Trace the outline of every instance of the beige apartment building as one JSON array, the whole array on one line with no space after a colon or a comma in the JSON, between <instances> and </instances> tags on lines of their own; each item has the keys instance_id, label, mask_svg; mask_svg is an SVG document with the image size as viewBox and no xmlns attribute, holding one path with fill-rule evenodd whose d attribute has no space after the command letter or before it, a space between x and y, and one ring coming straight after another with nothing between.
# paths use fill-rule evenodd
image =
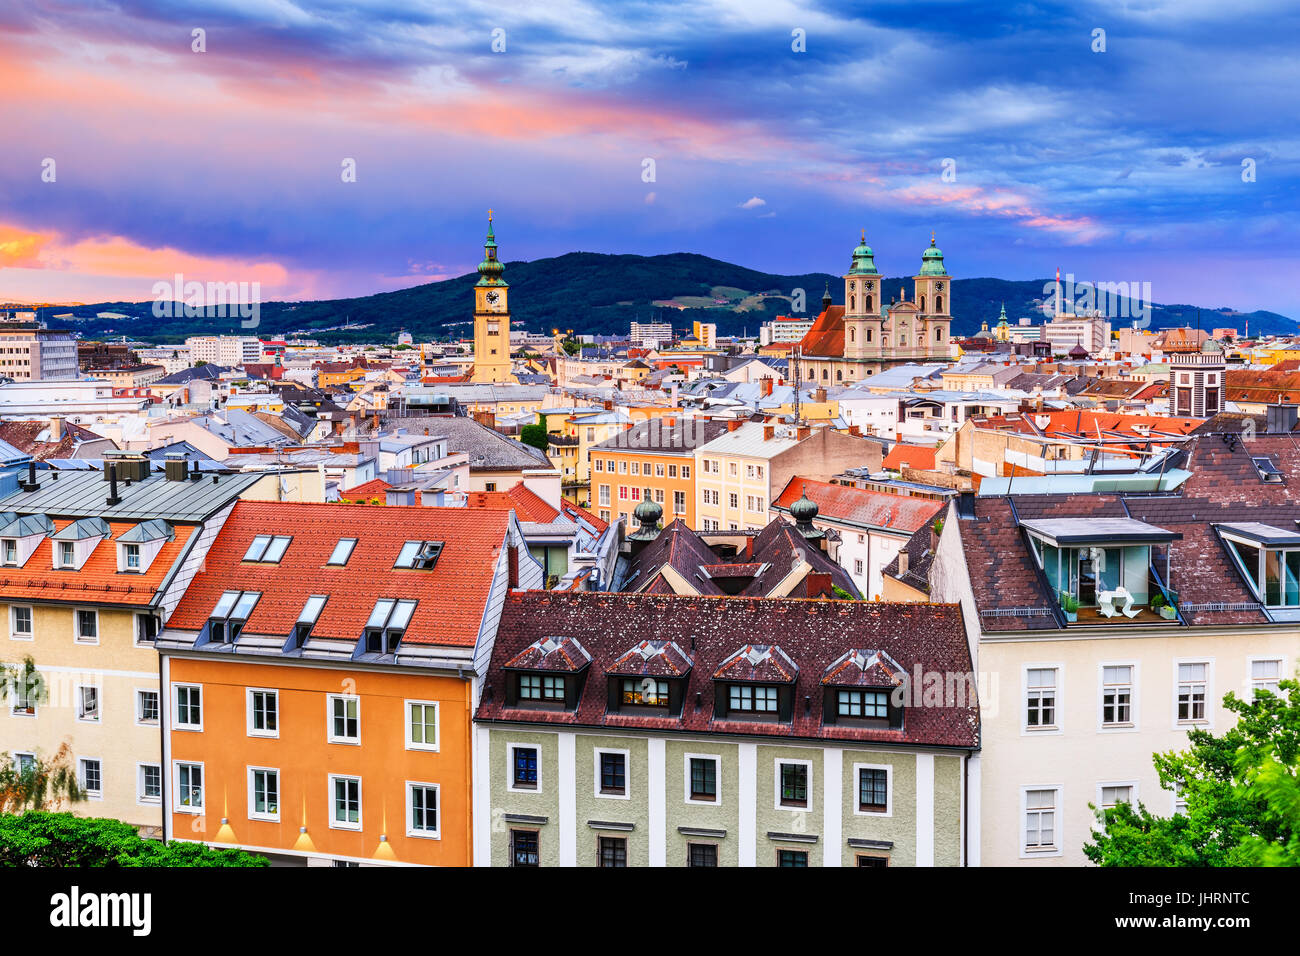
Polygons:
<instances>
[{"instance_id":1,"label":"beige apartment building","mask_svg":"<svg viewBox=\"0 0 1300 956\"><path fill-rule=\"evenodd\" d=\"M68 331L51 330L35 320L35 313L0 313L0 378L8 378L14 381L61 381L76 380L80 375L76 342Z\"/></svg>"}]
</instances>

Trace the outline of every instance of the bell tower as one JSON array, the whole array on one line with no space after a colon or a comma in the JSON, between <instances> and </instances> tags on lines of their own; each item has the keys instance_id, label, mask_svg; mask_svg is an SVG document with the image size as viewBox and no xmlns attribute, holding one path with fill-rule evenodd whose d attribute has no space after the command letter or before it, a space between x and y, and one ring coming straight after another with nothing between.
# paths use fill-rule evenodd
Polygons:
<instances>
[{"instance_id":1,"label":"bell tower","mask_svg":"<svg viewBox=\"0 0 1300 956\"><path fill-rule=\"evenodd\" d=\"M919 274L914 277L914 297L918 312L917 337L924 336L924 351L935 357L947 357L949 353L948 337L951 323L951 281L944 265L943 253L935 246L935 238L932 231L931 243L922 256L922 264ZM918 352L923 347L918 340Z\"/></svg>"},{"instance_id":2,"label":"bell tower","mask_svg":"<svg viewBox=\"0 0 1300 956\"><path fill-rule=\"evenodd\" d=\"M844 304L844 359L859 359L873 357L879 354L881 329L880 290L881 277L874 263L873 251L865 242L865 230L863 230L860 243L853 251L851 269L844 276L845 287Z\"/></svg>"},{"instance_id":3,"label":"bell tower","mask_svg":"<svg viewBox=\"0 0 1300 956\"><path fill-rule=\"evenodd\" d=\"M497 257L497 246L494 235L492 211L488 210L489 225L485 243L485 257L477 268L480 277L474 287L474 350L473 383L511 381L510 334L511 322L508 307L508 286L502 278L504 267Z\"/></svg>"}]
</instances>

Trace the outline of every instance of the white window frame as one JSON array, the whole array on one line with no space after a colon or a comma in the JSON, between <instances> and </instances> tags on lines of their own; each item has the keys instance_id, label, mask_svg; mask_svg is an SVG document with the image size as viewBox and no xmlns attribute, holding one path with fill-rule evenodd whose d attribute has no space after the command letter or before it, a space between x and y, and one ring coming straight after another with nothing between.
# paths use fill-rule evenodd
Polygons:
<instances>
[{"instance_id":1,"label":"white window frame","mask_svg":"<svg viewBox=\"0 0 1300 956\"><path fill-rule=\"evenodd\" d=\"M265 822L280 822L280 811L283 801L283 794L281 786L281 776L279 768L249 765L246 769L247 787L247 801L246 806L247 816L249 820ZM275 778L277 793L276 805L277 809L274 813L258 813L255 809L255 776L256 772L271 773L275 774Z\"/></svg>"},{"instance_id":2,"label":"white window frame","mask_svg":"<svg viewBox=\"0 0 1300 956\"><path fill-rule=\"evenodd\" d=\"M360 695L336 694L327 694L326 718L327 722L327 742L337 744L359 746L361 733L361 699ZM334 711L334 702L336 700L355 700L357 704L357 737L335 737L333 729Z\"/></svg>"},{"instance_id":3,"label":"white window frame","mask_svg":"<svg viewBox=\"0 0 1300 956\"><path fill-rule=\"evenodd\" d=\"M1021 668L1021 688L1019 701L1020 715L1021 736L1058 735L1064 734L1064 695L1063 690L1065 681L1064 666L1061 662L1024 663ZM1029 696L1028 675L1030 670L1054 670L1056 675L1054 710L1055 724L1032 728L1028 723Z\"/></svg>"},{"instance_id":4,"label":"white window frame","mask_svg":"<svg viewBox=\"0 0 1300 956\"><path fill-rule=\"evenodd\" d=\"M441 840L441 826L443 815L443 807L439 783L407 780L404 785L405 795L405 802L406 836L414 838ZM416 787L435 790L437 805L437 826L433 831L417 829L413 827L413 813L412 790Z\"/></svg>"},{"instance_id":5,"label":"white window frame","mask_svg":"<svg viewBox=\"0 0 1300 956\"><path fill-rule=\"evenodd\" d=\"M177 813L188 813L201 816L206 812L206 784L207 780L205 767L202 761L174 759L173 764L173 810ZM199 802L198 806L185 806L180 803L181 788L179 784L180 772L183 767L197 768L200 773Z\"/></svg>"},{"instance_id":6,"label":"white window frame","mask_svg":"<svg viewBox=\"0 0 1300 956\"><path fill-rule=\"evenodd\" d=\"M441 709L439 701L418 699L405 699L403 705L405 746L407 750L431 752L438 752L440 748L441 726ZM411 714L411 705L430 706L434 708L434 744L418 743L413 740Z\"/></svg>"},{"instance_id":7,"label":"white window frame","mask_svg":"<svg viewBox=\"0 0 1300 956\"><path fill-rule=\"evenodd\" d=\"M609 747L594 747L593 752L593 783L594 797L602 799L630 800L632 793L632 770L629 750L625 749ZM601 754L619 754L623 755L625 785L623 794L601 792Z\"/></svg>"},{"instance_id":8,"label":"white window frame","mask_svg":"<svg viewBox=\"0 0 1300 956\"><path fill-rule=\"evenodd\" d=\"M13 767L16 772L21 772L21 765L23 758L28 758L35 767L36 757L35 752L15 751L12 754Z\"/></svg>"},{"instance_id":9,"label":"white window frame","mask_svg":"<svg viewBox=\"0 0 1300 956\"><path fill-rule=\"evenodd\" d=\"M1122 780L1118 781L1102 781L1097 783L1094 804L1098 811L1103 811L1107 808L1103 802L1103 792L1105 788L1118 787L1129 787L1131 791L1129 803L1136 810L1139 802L1138 781L1134 780ZM1104 833L1104 820L1096 821L1094 816L1095 826Z\"/></svg>"},{"instance_id":10,"label":"white window frame","mask_svg":"<svg viewBox=\"0 0 1300 956\"><path fill-rule=\"evenodd\" d=\"M75 687L76 698L75 702L76 714L76 721L81 723L98 724L102 722L104 702L102 685L78 683ZM86 689L91 689L95 690L96 716L90 717L84 716L82 712L83 706L83 697L81 692Z\"/></svg>"},{"instance_id":11,"label":"white window frame","mask_svg":"<svg viewBox=\"0 0 1300 956\"><path fill-rule=\"evenodd\" d=\"M34 606L19 604L12 604L9 609L9 635L11 640L26 641L34 641L35 624ZM17 613L19 609L27 610L31 629L24 636L20 635L16 627L17 619Z\"/></svg>"},{"instance_id":12,"label":"white window frame","mask_svg":"<svg viewBox=\"0 0 1300 956\"><path fill-rule=\"evenodd\" d=\"M146 617L153 617L158 620L158 616L153 614L136 612L133 616L133 632L132 636L133 646L139 648L154 648L157 639L157 635L161 633L163 629L161 620L158 621L156 633L154 642L142 642L139 637L140 633L140 619Z\"/></svg>"},{"instance_id":13,"label":"white window frame","mask_svg":"<svg viewBox=\"0 0 1300 956\"><path fill-rule=\"evenodd\" d=\"M1253 676L1253 665L1258 662L1277 662L1279 666L1279 674L1278 681L1288 679L1287 662L1285 655L1279 654L1248 655L1246 662L1245 687L1247 691L1247 700L1254 700L1254 692L1260 685Z\"/></svg>"},{"instance_id":14,"label":"white window frame","mask_svg":"<svg viewBox=\"0 0 1300 956\"><path fill-rule=\"evenodd\" d=\"M79 607L74 609L73 618L73 635L75 643L86 645L98 645L100 641L100 623L98 609L94 608ZM95 635L93 639L88 639L81 636L80 631L80 616L82 612L88 612L94 615L95 627Z\"/></svg>"},{"instance_id":15,"label":"white window frame","mask_svg":"<svg viewBox=\"0 0 1300 956\"><path fill-rule=\"evenodd\" d=\"M1109 734L1122 733L1136 733L1140 730L1139 708L1140 664L1135 659L1121 661L1103 661L1098 664L1097 677L1097 732ZM1106 667L1130 667L1130 722L1123 724L1104 724L1105 682L1105 671Z\"/></svg>"},{"instance_id":16,"label":"white window frame","mask_svg":"<svg viewBox=\"0 0 1300 956\"><path fill-rule=\"evenodd\" d=\"M506 743L506 786L507 792L522 794L542 794L544 782L543 761L543 749L541 743L510 742ZM517 749L529 749L537 751L537 784L535 788L515 787L514 782L514 754Z\"/></svg>"},{"instance_id":17,"label":"white window frame","mask_svg":"<svg viewBox=\"0 0 1300 956\"><path fill-rule=\"evenodd\" d=\"M691 806L716 806L721 805L723 797L722 760L721 754L685 753L683 757L683 774L684 804ZM691 794L691 763L693 759L711 760L715 764L715 796L713 800L693 798Z\"/></svg>"},{"instance_id":18,"label":"white window frame","mask_svg":"<svg viewBox=\"0 0 1300 956\"><path fill-rule=\"evenodd\" d=\"M1205 729L1212 729L1214 725L1215 698L1215 658L1207 656L1175 658L1172 664L1172 684L1170 704L1171 710L1171 726L1178 731L1184 731L1190 727ZM1180 720L1178 715L1179 679L1179 666L1185 664L1204 664L1206 669L1205 684L1205 717L1201 719Z\"/></svg>"},{"instance_id":19,"label":"white window frame","mask_svg":"<svg viewBox=\"0 0 1300 956\"><path fill-rule=\"evenodd\" d=\"M775 810L800 813L809 813L816 805L814 783L814 768L811 760L776 757L774 761L774 790L773 794ZM807 782L807 798L806 805L801 807L783 804L781 800L781 769L783 765L801 765L806 768Z\"/></svg>"},{"instance_id":20,"label":"white window frame","mask_svg":"<svg viewBox=\"0 0 1300 956\"><path fill-rule=\"evenodd\" d=\"M172 684L173 691L171 704L173 716L171 729L196 732L203 732L204 701L203 684ZM180 720L179 701L179 693L181 689L192 690L197 690L199 695L199 720L198 724L185 723Z\"/></svg>"},{"instance_id":21,"label":"white window frame","mask_svg":"<svg viewBox=\"0 0 1300 956\"><path fill-rule=\"evenodd\" d=\"M1064 784L1055 783L1024 786L1020 787L1018 827L1019 859L1030 859L1058 857L1063 855L1065 842L1063 825L1065 818L1063 802ZM1029 791L1054 791L1055 795L1053 803L1054 823L1053 828L1055 842L1051 848L1043 849L1030 849L1026 843L1027 830L1028 796Z\"/></svg>"},{"instance_id":22,"label":"white window frame","mask_svg":"<svg viewBox=\"0 0 1300 956\"><path fill-rule=\"evenodd\" d=\"M882 764L862 762L855 762L853 766L852 787L852 803L854 815L879 818L885 818L892 817L893 805L894 766L890 764ZM886 811L861 810L860 793L860 770L884 770L886 774Z\"/></svg>"},{"instance_id":23,"label":"white window frame","mask_svg":"<svg viewBox=\"0 0 1300 956\"><path fill-rule=\"evenodd\" d=\"M88 801L102 801L104 797L105 775L104 761L96 756L78 756L77 761L77 784L83 790ZM91 792L86 786L85 782L84 765L87 761L93 761L98 764L99 776L99 789Z\"/></svg>"},{"instance_id":24,"label":"white window frame","mask_svg":"<svg viewBox=\"0 0 1300 956\"><path fill-rule=\"evenodd\" d=\"M160 806L163 788L162 765L155 763L136 763L137 806ZM146 768L153 768L159 771L159 797L146 797L144 787L145 777L144 772Z\"/></svg>"},{"instance_id":25,"label":"white window frame","mask_svg":"<svg viewBox=\"0 0 1300 956\"><path fill-rule=\"evenodd\" d=\"M158 726L161 716L161 694L157 688L146 688L134 687L133 692L134 724L138 726L153 727ZM158 718L150 721L142 719L141 693L151 693L155 695L158 713Z\"/></svg>"},{"instance_id":26,"label":"white window frame","mask_svg":"<svg viewBox=\"0 0 1300 956\"><path fill-rule=\"evenodd\" d=\"M247 687L246 692L246 734L251 737L272 738L278 738L280 722L279 693L278 689L259 687ZM274 707L276 730L259 730L254 728L254 694L271 694L275 702Z\"/></svg>"},{"instance_id":27,"label":"white window frame","mask_svg":"<svg viewBox=\"0 0 1300 956\"><path fill-rule=\"evenodd\" d=\"M364 824L363 805L363 793L362 778L356 775L348 774L328 774L328 792L329 828L353 831L362 831ZM358 820L355 824L348 822L339 822L336 818L335 783L340 780L351 780L357 783Z\"/></svg>"}]
</instances>

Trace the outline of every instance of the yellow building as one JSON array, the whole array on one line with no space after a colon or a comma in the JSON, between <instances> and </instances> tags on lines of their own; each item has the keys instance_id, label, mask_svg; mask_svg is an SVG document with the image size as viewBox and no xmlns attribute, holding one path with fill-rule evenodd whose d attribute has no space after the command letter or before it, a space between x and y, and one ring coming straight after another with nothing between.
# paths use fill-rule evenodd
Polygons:
<instances>
[{"instance_id":1,"label":"yellow building","mask_svg":"<svg viewBox=\"0 0 1300 956\"><path fill-rule=\"evenodd\" d=\"M508 284L501 278L505 266L498 260L491 213L489 209L489 226L485 244L485 258L477 268L481 278L475 283L474 340L474 363L472 381L477 383L513 382L510 352L510 334L511 322L508 304Z\"/></svg>"}]
</instances>

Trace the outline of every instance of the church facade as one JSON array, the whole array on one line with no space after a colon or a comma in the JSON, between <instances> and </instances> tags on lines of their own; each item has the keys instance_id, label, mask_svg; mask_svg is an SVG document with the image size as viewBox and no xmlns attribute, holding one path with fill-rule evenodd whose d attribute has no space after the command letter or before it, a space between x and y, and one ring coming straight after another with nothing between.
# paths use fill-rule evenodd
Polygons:
<instances>
[{"instance_id":1,"label":"church facade","mask_svg":"<svg viewBox=\"0 0 1300 956\"><path fill-rule=\"evenodd\" d=\"M942 252L935 246L933 235L929 247L923 252L921 269L914 279L913 297L909 300L903 287L886 302L887 292L864 233L860 245L853 250L851 267L844 277L844 305L833 305L828 289L824 297L822 311L801 342L796 360L803 383L821 385L847 384L859 381L887 368L904 363L943 361L950 358L950 277L945 269Z\"/></svg>"},{"instance_id":2,"label":"church facade","mask_svg":"<svg viewBox=\"0 0 1300 956\"><path fill-rule=\"evenodd\" d=\"M475 383L514 382L510 351L511 320L508 303L509 286L502 277L505 268L498 258L491 214L489 209L489 224L485 245L485 256L477 268L480 277L474 286L474 362L471 379Z\"/></svg>"}]
</instances>

